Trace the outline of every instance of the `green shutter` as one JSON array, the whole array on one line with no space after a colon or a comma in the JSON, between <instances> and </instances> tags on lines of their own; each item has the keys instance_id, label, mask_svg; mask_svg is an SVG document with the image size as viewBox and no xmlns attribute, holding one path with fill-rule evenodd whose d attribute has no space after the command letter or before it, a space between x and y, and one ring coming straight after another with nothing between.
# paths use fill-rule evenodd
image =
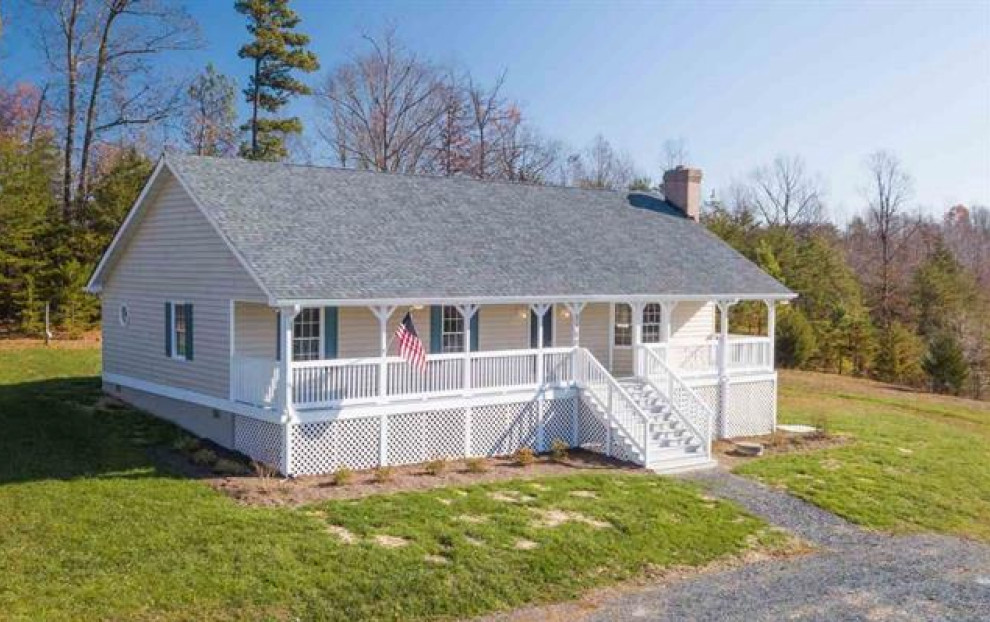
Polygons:
<instances>
[{"instance_id":1,"label":"green shutter","mask_svg":"<svg viewBox=\"0 0 990 622\"><path fill-rule=\"evenodd\" d=\"M471 335L470 344L470 351L478 351L479 343L479 321L480 309L477 309L471 319L470 324Z\"/></svg>"},{"instance_id":2,"label":"green shutter","mask_svg":"<svg viewBox=\"0 0 990 622\"><path fill-rule=\"evenodd\" d=\"M172 357L172 306L170 302L165 302L165 353L167 357Z\"/></svg>"},{"instance_id":3,"label":"green shutter","mask_svg":"<svg viewBox=\"0 0 990 622\"><path fill-rule=\"evenodd\" d=\"M442 353L442 332L443 318L442 305L431 306L430 333L430 353Z\"/></svg>"},{"instance_id":4,"label":"green shutter","mask_svg":"<svg viewBox=\"0 0 990 622\"><path fill-rule=\"evenodd\" d=\"M338 355L338 307L326 307L324 310L324 347L326 359L335 359Z\"/></svg>"},{"instance_id":5,"label":"green shutter","mask_svg":"<svg viewBox=\"0 0 990 622\"><path fill-rule=\"evenodd\" d=\"M276 342L275 361L281 361L282 349L282 343L281 345L282 337L281 312L276 310Z\"/></svg>"},{"instance_id":6,"label":"green shutter","mask_svg":"<svg viewBox=\"0 0 990 622\"><path fill-rule=\"evenodd\" d=\"M193 305L190 303L185 304L186 332L185 338L186 354L186 360L192 361L194 357L194 351L193 347L194 341Z\"/></svg>"}]
</instances>

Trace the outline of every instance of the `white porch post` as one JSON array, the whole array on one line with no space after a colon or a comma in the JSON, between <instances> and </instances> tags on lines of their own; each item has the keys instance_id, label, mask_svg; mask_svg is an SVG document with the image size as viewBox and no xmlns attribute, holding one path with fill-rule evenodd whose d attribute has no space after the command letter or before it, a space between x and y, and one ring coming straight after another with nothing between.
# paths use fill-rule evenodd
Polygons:
<instances>
[{"instance_id":1,"label":"white porch post","mask_svg":"<svg viewBox=\"0 0 990 622\"><path fill-rule=\"evenodd\" d=\"M387 398L387 348L388 344L387 327L388 320L395 308L394 306L380 305L369 308L379 321L379 364L377 381L379 401L384 402ZM379 465L385 467L388 463L388 414L382 413L380 417L379 428Z\"/></svg>"},{"instance_id":2,"label":"white porch post","mask_svg":"<svg viewBox=\"0 0 990 622\"><path fill-rule=\"evenodd\" d=\"M768 365L770 370L775 370L775 325L776 321L775 316L775 301L769 299L765 301L768 313L767 333L769 342L768 347Z\"/></svg>"},{"instance_id":3,"label":"white porch post","mask_svg":"<svg viewBox=\"0 0 990 622\"><path fill-rule=\"evenodd\" d=\"M536 367L538 384L542 390L545 381L544 358L543 352L544 344L543 318L551 305L542 303L531 305L531 311L535 314L537 325L537 362Z\"/></svg>"},{"instance_id":4,"label":"white porch post","mask_svg":"<svg viewBox=\"0 0 990 622\"><path fill-rule=\"evenodd\" d=\"M388 354L387 349L388 344L387 325L388 320L396 307L385 305L369 307L378 320L379 324L379 358L378 383L378 395L383 401L387 394L387 358Z\"/></svg>"},{"instance_id":5,"label":"white porch post","mask_svg":"<svg viewBox=\"0 0 990 622\"><path fill-rule=\"evenodd\" d=\"M632 348L633 376L642 376L642 368L641 353L640 349L642 345L642 327L644 303L631 303L633 335L632 336Z\"/></svg>"},{"instance_id":6,"label":"white porch post","mask_svg":"<svg viewBox=\"0 0 990 622\"><path fill-rule=\"evenodd\" d=\"M301 310L300 305L280 307L280 315L281 321L279 329L282 335L279 368L279 373L282 380L279 384L278 403L283 429L282 473L287 476L291 475L290 471L291 463L291 440L290 427L295 417L293 402L293 378L292 369L293 337L293 328L294 320Z\"/></svg>"},{"instance_id":7,"label":"white porch post","mask_svg":"<svg viewBox=\"0 0 990 622\"><path fill-rule=\"evenodd\" d=\"M729 378L728 369L728 349L729 311L731 306L735 304L735 301L717 301L720 318L720 324L718 358L719 388L720 437L725 437L727 433L727 417Z\"/></svg>"},{"instance_id":8,"label":"white porch post","mask_svg":"<svg viewBox=\"0 0 990 622\"><path fill-rule=\"evenodd\" d=\"M581 314L586 305L584 302L578 303L565 303L565 306L571 316L572 340L573 351L572 352L572 383L577 383L579 379L578 377L578 349L580 346L580 322Z\"/></svg>"},{"instance_id":9,"label":"white porch post","mask_svg":"<svg viewBox=\"0 0 990 622\"><path fill-rule=\"evenodd\" d=\"M464 325L464 346L463 351L464 355L463 370L463 385L465 392L470 392L472 385L472 370L470 348L472 336L471 331L471 321L478 309L478 305L468 305L459 305L457 308L462 317Z\"/></svg>"},{"instance_id":10,"label":"white porch post","mask_svg":"<svg viewBox=\"0 0 990 622\"><path fill-rule=\"evenodd\" d=\"M664 361L670 364L671 360L670 351L671 330L672 322L672 316L677 303L673 301L666 301L661 303L662 314L661 335L661 340L664 344Z\"/></svg>"}]
</instances>

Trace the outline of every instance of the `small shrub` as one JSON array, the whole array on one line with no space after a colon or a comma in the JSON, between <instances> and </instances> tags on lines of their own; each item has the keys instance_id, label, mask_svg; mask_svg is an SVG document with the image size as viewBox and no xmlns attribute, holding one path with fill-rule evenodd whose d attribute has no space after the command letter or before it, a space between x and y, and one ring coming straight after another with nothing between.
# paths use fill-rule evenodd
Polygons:
<instances>
[{"instance_id":1,"label":"small shrub","mask_svg":"<svg viewBox=\"0 0 990 622\"><path fill-rule=\"evenodd\" d=\"M342 466L333 473L332 482L334 486L344 486L348 484L353 480L354 474L352 470L345 466Z\"/></svg>"},{"instance_id":2,"label":"small shrub","mask_svg":"<svg viewBox=\"0 0 990 622\"><path fill-rule=\"evenodd\" d=\"M220 475L235 476L246 475L250 470L242 463L235 460L224 458L219 458L212 467L214 472Z\"/></svg>"},{"instance_id":3,"label":"small shrub","mask_svg":"<svg viewBox=\"0 0 990 622\"><path fill-rule=\"evenodd\" d=\"M535 462L535 454L531 448L527 447L521 447L515 452L514 457L516 464L523 467L531 465Z\"/></svg>"},{"instance_id":4,"label":"small shrub","mask_svg":"<svg viewBox=\"0 0 990 622\"><path fill-rule=\"evenodd\" d=\"M568 451L570 445L561 439L554 439L551 444L550 452L552 460L556 462L563 462L567 460L569 456Z\"/></svg>"},{"instance_id":5,"label":"small shrub","mask_svg":"<svg viewBox=\"0 0 990 622\"><path fill-rule=\"evenodd\" d=\"M394 469L389 466L382 466L375 469L374 473L373 482L381 484L388 483L394 479Z\"/></svg>"},{"instance_id":6,"label":"small shrub","mask_svg":"<svg viewBox=\"0 0 990 622\"><path fill-rule=\"evenodd\" d=\"M470 458L465 461L466 470L471 473L483 473L488 471L488 466L486 462L483 458Z\"/></svg>"},{"instance_id":7,"label":"small shrub","mask_svg":"<svg viewBox=\"0 0 990 622\"><path fill-rule=\"evenodd\" d=\"M182 434L172 442L172 447L177 451L187 453L192 453L200 448L200 441L196 438L190 435Z\"/></svg>"},{"instance_id":8,"label":"small shrub","mask_svg":"<svg viewBox=\"0 0 990 622\"><path fill-rule=\"evenodd\" d=\"M447 469L447 461L443 458L436 458L426 463L424 469L427 474L434 476L438 476L444 473Z\"/></svg>"},{"instance_id":9,"label":"small shrub","mask_svg":"<svg viewBox=\"0 0 990 622\"><path fill-rule=\"evenodd\" d=\"M251 461L251 468L256 477L263 479L269 479L275 476L277 472L274 468L264 463L257 461Z\"/></svg>"},{"instance_id":10,"label":"small shrub","mask_svg":"<svg viewBox=\"0 0 990 622\"><path fill-rule=\"evenodd\" d=\"M808 436L817 439L825 439L829 437L829 423L827 415L820 413L813 418L813 425L815 428L815 432Z\"/></svg>"},{"instance_id":11,"label":"small shrub","mask_svg":"<svg viewBox=\"0 0 990 622\"><path fill-rule=\"evenodd\" d=\"M217 462L217 454L212 450L208 448L201 448L192 453L191 459L194 464L202 466L210 466Z\"/></svg>"}]
</instances>

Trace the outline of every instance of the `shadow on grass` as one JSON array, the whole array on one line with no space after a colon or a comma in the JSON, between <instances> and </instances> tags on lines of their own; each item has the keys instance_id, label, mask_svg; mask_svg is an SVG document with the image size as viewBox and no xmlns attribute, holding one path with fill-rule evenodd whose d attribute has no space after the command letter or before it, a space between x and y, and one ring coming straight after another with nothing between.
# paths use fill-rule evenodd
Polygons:
<instances>
[{"instance_id":1,"label":"shadow on grass","mask_svg":"<svg viewBox=\"0 0 990 622\"><path fill-rule=\"evenodd\" d=\"M169 446L181 432L173 425L136 410L103 399L99 377L77 377L0 385L0 485L35 480L65 480L79 478L108 478L177 477L182 475L163 470L151 457L148 448Z\"/></svg>"}]
</instances>

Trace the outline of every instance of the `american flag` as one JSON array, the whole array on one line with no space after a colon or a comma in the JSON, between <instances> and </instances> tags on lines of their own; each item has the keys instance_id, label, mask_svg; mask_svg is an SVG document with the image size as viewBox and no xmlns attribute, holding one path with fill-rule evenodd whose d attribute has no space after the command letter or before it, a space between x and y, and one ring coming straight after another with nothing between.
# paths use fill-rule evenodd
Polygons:
<instances>
[{"instance_id":1,"label":"american flag","mask_svg":"<svg viewBox=\"0 0 990 622\"><path fill-rule=\"evenodd\" d=\"M398 343L398 349L399 355L406 359L409 363L417 368L422 372L426 369L426 354L422 343L414 326L411 313L407 312L398 327L394 335Z\"/></svg>"}]
</instances>

